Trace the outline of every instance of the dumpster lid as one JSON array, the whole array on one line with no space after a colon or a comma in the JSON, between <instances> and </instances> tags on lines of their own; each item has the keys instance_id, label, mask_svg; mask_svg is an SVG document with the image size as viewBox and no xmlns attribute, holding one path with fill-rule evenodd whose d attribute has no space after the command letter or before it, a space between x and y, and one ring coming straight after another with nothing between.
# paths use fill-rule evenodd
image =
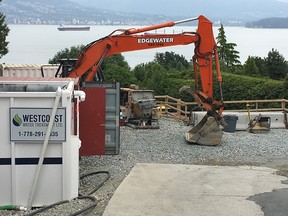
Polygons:
<instances>
[{"instance_id":1,"label":"dumpster lid","mask_svg":"<svg viewBox=\"0 0 288 216\"><path fill-rule=\"evenodd\" d=\"M59 86L65 86L69 84L70 82L74 82L74 85L78 83L79 78L68 78L46 77L0 77L0 92L49 92L56 91Z\"/></svg>"}]
</instances>

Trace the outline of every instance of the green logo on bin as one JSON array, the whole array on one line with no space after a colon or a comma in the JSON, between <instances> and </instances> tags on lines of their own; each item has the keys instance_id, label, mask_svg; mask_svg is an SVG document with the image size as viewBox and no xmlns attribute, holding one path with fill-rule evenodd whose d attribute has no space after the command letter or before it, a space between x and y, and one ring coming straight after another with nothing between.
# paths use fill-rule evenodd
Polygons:
<instances>
[{"instance_id":1,"label":"green logo on bin","mask_svg":"<svg viewBox=\"0 0 288 216\"><path fill-rule=\"evenodd\" d=\"M13 124L18 127L22 124L22 120L21 119L18 115L19 114L15 114L13 118Z\"/></svg>"}]
</instances>

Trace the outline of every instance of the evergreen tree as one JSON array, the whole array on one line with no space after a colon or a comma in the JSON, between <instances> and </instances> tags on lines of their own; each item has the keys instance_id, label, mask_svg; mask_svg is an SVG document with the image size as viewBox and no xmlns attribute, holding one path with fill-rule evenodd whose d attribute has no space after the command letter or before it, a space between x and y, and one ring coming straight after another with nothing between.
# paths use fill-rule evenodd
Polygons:
<instances>
[{"instance_id":1,"label":"evergreen tree","mask_svg":"<svg viewBox=\"0 0 288 216\"><path fill-rule=\"evenodd\" d=\"M239 58L239 53L235 48L237 45L234 43L228 43L226 37L224 28L222 24L218 30L218 36L216 37L218 48L219 59L221 64L222 69L222 71L224 67L226 71L227 70L228 70L232 72L235 72L237 67L241 66L240 57Z\"/></svg>"},{"instance_id":2,"label":"evergreen tree","mask_svg":"<svg viewBox=\"0 0 288 216\"><path fill-rule=\"evenodd\" d=\"M8 45L10 43L6 41L8 34L10 30L6 24L5 21L5 17L3 13L0 13L0 58L1 58L8 53ZM0 0L0 4L2 1L3 0Z\"/></svg>"},{"instance_id":3,"label":"evergreen tree","mask_svg":"<svg viewBox=\"0 0 288 216\"><path fill-rule=\"evenodd\" d=\"M255 62L257 67L258 67L260 75L263 76L268 77L268 73L265 60L263 58L256 56L253 57L253 58Z\"/></svg>"},{"instance_id":4,"label":"evergreen tree","mask_svg":"<svg viewBox=\"0 0 288 216\"><path fill-rule=\"evenodd\" d=\"M248 58L244 64L244 75L253 76L260 76L260 71L258 67L254 58L255 57L248 56Z\"/></svg>"},{"instance_id":5,"label":"evergreen tree","mask_svg":"<svg viewBox=\"0 0 288 216\"><path fill-rule=\"evenodd\" d=\"M285 62L285 58L276 50L275 51L272 47L272 51L269 51L268 56L265 60L269 77L272 79L274 79L278 80L283 79L286 77L288 70L288 65L286 60Z\"/></svg>"},{"instance_id":6,"label":"evergreen tree","mask_svg":"<svg viewBox=\"0 0 288 216\"><path fill-rule=\"evenodd\" d=\"M218 36L216 38L218 46L218 51L219 59L220 61L224 61L225 59L225 53L227 52L226 47L227 41L225 31L223 25L221 24L220 28L218 30Z\"/></svg>"}]
</instances>

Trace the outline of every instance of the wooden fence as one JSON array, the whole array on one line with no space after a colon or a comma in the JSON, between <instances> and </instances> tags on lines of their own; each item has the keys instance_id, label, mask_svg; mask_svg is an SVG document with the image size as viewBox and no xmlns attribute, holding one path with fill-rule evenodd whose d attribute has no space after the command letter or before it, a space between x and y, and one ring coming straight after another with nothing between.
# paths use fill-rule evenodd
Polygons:
<instances>
[{"instance_id":1,"label":"wooden fence","mask_svg":"<svg viewBox=\"0 0 288 216\"><path fill-rule=\"evenodd\" d=\"M161 116L170 116L184 121L188 121L190 113L190 110L197 106L197 102L185 102L180 99L177 99L166 95L164 96L155 96L157 103L158 108ZM288 100L284 99L276 99L274 100L252 100L230 101L224 101L224 105L235 104L240 105L241 109L230 109L225 107L224 112L247 112L247 108L246 105L249 104L250 110L251 112L264 111L279 111L288 112ZM263 107L267 107L267 103L269 108L261 108Z\"/></svg>"}]
</instances>

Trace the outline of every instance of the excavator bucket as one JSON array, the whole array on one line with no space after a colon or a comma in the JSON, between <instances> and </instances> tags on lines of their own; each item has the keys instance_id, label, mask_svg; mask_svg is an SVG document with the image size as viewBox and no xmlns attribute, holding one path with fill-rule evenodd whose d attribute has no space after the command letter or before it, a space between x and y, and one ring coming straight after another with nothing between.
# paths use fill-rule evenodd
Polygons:
<instances>
[{"instance_id":1,"label":"excavator bucket","mask_svg":"<svg viewBox=\"0 0 288 216\"><path fill-rule=\"evenodd\" d=\"M199 123L186 133L185 132L185 137L188 142L203 145L207 145L211 146L220 144L222 137L223 133L219 126L218 122L216 121L214 117L206 115L205 115L201 121Z\"/></svg>"}]
</instances>

